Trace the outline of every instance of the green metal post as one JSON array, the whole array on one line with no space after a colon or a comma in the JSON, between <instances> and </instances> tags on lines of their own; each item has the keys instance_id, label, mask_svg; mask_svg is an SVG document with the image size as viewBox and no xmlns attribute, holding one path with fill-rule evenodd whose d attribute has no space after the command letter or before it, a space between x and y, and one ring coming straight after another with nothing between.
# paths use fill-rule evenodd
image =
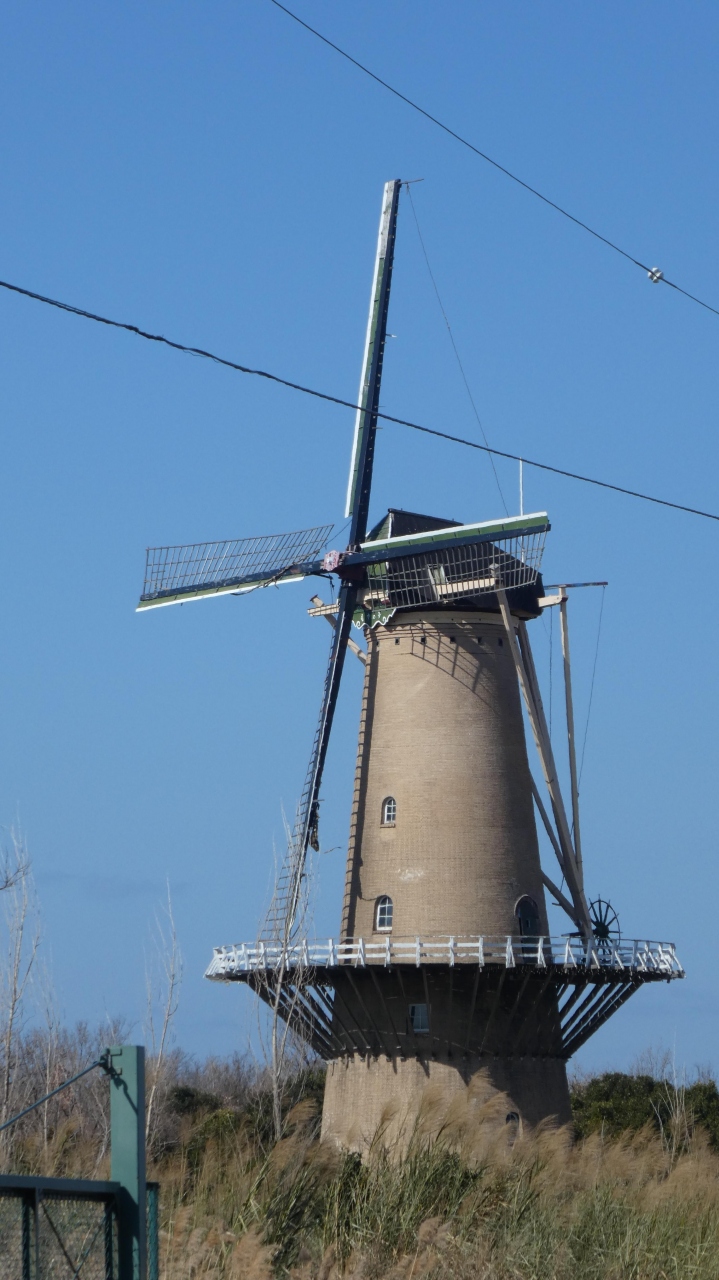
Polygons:
<instances>
[{"instance_id":1,"label":"green metal post","mask_svg":"<svg viewBox=\"0 0 719 1280\"><path fill-rule=\"evenodd\" d=\"M119 1280L147 1280L146 1222L147 1212L145 1140L145 1073L144 1050L143 1046L123 1046L110 1048L111 1144L111 1180L120 1184L118 1225L119 1229Z\"/></svg>"}]
</instances>

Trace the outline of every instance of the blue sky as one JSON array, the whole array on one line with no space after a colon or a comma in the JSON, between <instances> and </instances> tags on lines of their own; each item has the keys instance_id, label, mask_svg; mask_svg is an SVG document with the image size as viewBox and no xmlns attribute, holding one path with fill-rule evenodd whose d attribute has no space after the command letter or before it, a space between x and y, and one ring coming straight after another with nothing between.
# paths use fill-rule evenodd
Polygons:
<instances>
[{"instance_id":1,"label":"blue sky","mask_svg":"<svg viewBox=\"0 0 719 1280\"><path fill-rule=\"evenodd\" d=\"M382 184L388 177L423 178L413 195L433 271L491 444L716 511L717 318L647 277L485 165L321 45L269 3L10 3L3 15L1 277L351 399L356 394ZM145 958L169 877L186 968L177 1040L195 1054L244 1048L253 1025L252 996L202 981L213 944L253 937L268 893L274 846L301 787L319 700L330 629L305 615L312 584L136 616L146 545L268 533L341 519L353 423L351 413L2 294L3 606L0 623L0 823L21 826L32 853L58 1007L68 1020L118 1013L142 1022ZM300 14L504 164L673 280L719 306L717 247L717 7L703 3L413 5L401 0L346 6L303 0ZM588 890L615 903L626 935L676 940L688 980L641 992L579 1055L583 1066L625 1065L649 1045L669 1047L680 1065L719 1064L713 933L716 897L716 525L527 469L526 507L550 511L547 580L608 579L581 798ZM401 208L383 396L385 410L476 439L478 433L404 198ZM388 425L379 433L373 515L390 504L471 521L502 512L492 471L483 456ZM336 933L353 771L361 671L349 662L324 787L316 913L319 934ZM600 593L585 591L571 601L579 730L585 729ZM496 464L509 508L518 506L516 465ZM535 623L539 669L549 697L549 635ZM559 666L554 666L553 723L560 744Z\"/></svg>"}]
</instances>

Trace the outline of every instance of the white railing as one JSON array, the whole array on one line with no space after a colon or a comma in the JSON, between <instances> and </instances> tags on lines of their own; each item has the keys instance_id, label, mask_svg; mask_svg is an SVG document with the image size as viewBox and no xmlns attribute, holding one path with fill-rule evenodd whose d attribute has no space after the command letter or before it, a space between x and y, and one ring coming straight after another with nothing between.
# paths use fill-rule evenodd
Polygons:
<instances>
[{"instance_id":1,"label":"white railing","mask_svg":"<svg viewBox=\"0 0 719 1280\"><path fill-rule=\"evenodd\" d=\"M235 977L244 973L274 971L282 965L288 970L334 968L347 965L361 968L371 965L413 964L420 968L423 964L499 965L509 968L526 965L547 969L552 966L565 970L603 970L661 976L667 979L685 976L673 944L641 940L622 940L616 943L593 939L586 943L582 938L458 937L393 938L388 935L381 939L354 939L343 942L330 939L325 942L303 940L285 949L268 943L238 944L216 948L205 977L220 980Z\"/></svg>"}]
</instances>

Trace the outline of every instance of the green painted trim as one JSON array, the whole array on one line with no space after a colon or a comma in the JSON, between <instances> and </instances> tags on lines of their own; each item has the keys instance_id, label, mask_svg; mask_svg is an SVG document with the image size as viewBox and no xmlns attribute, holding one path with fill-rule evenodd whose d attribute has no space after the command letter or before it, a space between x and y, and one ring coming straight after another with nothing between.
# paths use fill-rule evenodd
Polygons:
<instances>
[{"instance_id":1,"label":"green painted trim","mask_svg":"<svg viewBox=\"0 0 719 1280\"><path fill-rule=\"evenodd\" d=\"M355 612L355 621L358 626L365 626L372 629L378 625L385 625L394 615L397 611L398 606L387 606L372 610L360 609Z\"/></svg>"},{"instance_id":2,"label":"green painted trim","mask_svg":"<svg viewBox=\"0 0 719 1280\"><path fill-rule=\"evenodd\" d=\"M547 513L536 513L526 516L509 517L502 520L455 526L443 530L429 531L378 541L364 542L361 546L362 551L379 551L383 548L391 548L421 544L451 545L455 541L464 540L473 535L484 536L488 535L513 536L519 531L538 532L545 532L550 528Z\"/></svg>"},{"instance_id":3,"label":"green painted trim","mask_svg":"<svg viewBox=\"0 0 719 1280\"><path fill-rule=\"evenodd\" d=\"M400 183L391 179L384 187L369 316L365 342L365 348L354 434L345 512L345 517L354 517L361 498L364 476L359 472L365 438L374 435L376 424L372 422L372 410L379 387L381 364L377 365L378 341L383 348L385 337L382 322L382 303L391 277L394 253L394 244L392 235L393 207L395 220ZM365 536L366 526L359 535Z\"/></svg>"},{"instance_id":4,"label":"green painted trim","mask_svg":"<svg viewBox=\"0 0 719 1280\"><path fill-rule=\"evenodd\" d=\"M145 1064L143 1046L113 1046L109 1051L110 1065L111 1181L121 1184L118 1198L119 1218L119 1280L147 1280L147 1238L146 1229L147 1207L145 1141Z\"/></svg>"}]
</instances>

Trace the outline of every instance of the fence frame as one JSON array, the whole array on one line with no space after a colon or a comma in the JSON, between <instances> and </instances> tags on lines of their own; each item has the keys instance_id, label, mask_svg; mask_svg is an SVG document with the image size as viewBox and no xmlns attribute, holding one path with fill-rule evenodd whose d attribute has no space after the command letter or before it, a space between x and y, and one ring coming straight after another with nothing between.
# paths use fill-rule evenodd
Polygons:
<instances>
[{"instance_id":1,"label":"fence frame","mask_svg":"<svg viewBox=\"0 0 719 1280\"><path fill-rule=\"evenodd\" d=\"M158 1224L159 1220L159 1184L146 1181L145 1116L145 1075L144 1046L124 1046L111 1047L100 1065L108 1073L110 1085L110 1133L111 1177L109 1181L0 1174L0 1198L14 1197L21 1201L22 1280L43 1280L44 1270L40 1239L40 1208L43 1201L101 1201L105 1206L105 1280L159 1280ZM84 1258L75 1273L80 1280ZM114 1245L115 1223L117 1228L117 1251Z\"/></svg>"}]
</instances>

